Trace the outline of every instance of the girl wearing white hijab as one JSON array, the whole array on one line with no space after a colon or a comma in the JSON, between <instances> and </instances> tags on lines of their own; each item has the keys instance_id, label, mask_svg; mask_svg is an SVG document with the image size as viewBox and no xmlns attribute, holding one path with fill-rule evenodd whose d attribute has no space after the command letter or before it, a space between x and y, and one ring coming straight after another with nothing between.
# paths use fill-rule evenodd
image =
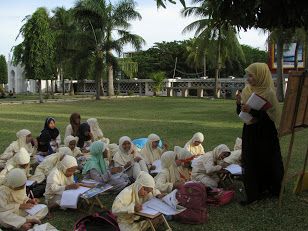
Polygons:
<instances>
[{"instance_id":1,"label":"girl wearing white hijab","mask_svg":"<svg viewBox=\"0 0 308 231\"><path fill-rule=\"evenodd\" d=\"M73 176L78 167L76 159L73 156L65 155L60 161L57 165L48 176L47 178L45 194L46 204L47 202L48 207L56 207L60 205L60 203L63 191L72 189L76 189L80 186L78 185L80 184L74 183L74 179Z\"/></svg>"},{"instance_id":2,"label":"girl wearing white hijab","mask_svg":"<svg viewBox=\"0 0 308 231\"><path fill-rule=\"evenodd\" d=\"M178 146L175 146L174 148L174 152L175 152L178 164L177 168L179 172L180 176L180 178L184 180L185 181L190 181L191 179L191 162L194 158L195 156L185 149Z\"/></svg>"},{"instance_id":3,"label":"girl wearing white hijab","mask_svg":"<svg viewBox=\"0 0 308 231\"><path fill-rule=\"evenodd\" d=\"M63 158L64 155L68 155L72 156L72 152L70 148L66 147L63 147L59 148L58 152L54 154L52 154L48 156L36 167L34 175L30 177L30 180L36 181L38 183L42 183L50 173L53 169L59 162L61 158Z\"/></svg>"},{"instance_id":4,"label":"girl wearing white hijab","mask_svg":"<svg viewBox=\"0 0 308 231\"><path fill-rule=\"evenodd\" d=\"M163 193L169 193L173 190L177 188L182 184L185 182L180 178L179 170L178 172L176 161L176 153L172 151L168 151L164 153L163 154L161 158L161 163L162 169L160 173L154 178L155 180L156 185L157 189L161 191Z\"/></svg>"},{"instance_id":5,"label":"girl wearing white hijab","mask_svg":"<svg viewBox=\"0 0 308 231\"><path fill-rule=\"evenodd\" d=\"M145 162L139 155L134 145L129 137L125 136L124 136L119 139L119 147L118 152L114 155L113 159L116 167L120 166L124 168L125 169L131 166L133 166L131 168L126 171L127 175L136 179L140 172L141 171L149 172L148 171L147 166Z\"/></svg>"},{"instance_id":6,"label":"girl wearing white hijab","mask_svg":"<svg viewBox=\"0 0 308 231\"><path fill-rule=\"evenodd\" d=\"M21 148L19 152L9 160L8 161L5 167L0 173L0 185L4 184L8 173L12 170L16 168L20 168L25 173L27 177L30 177L30 172L29 174L30 168L29 170L30 164L30 156L26 149L25 148Z\"/></svg>"},{"instance_id":7,"label":"girl wearing white hijab","mask_svg":"<svg viewBox=\"0 0 308 231\"><path fill-rule=\"evenodd\" d=\"M35 155L36 153L37 144L36 140L34 140L30 131L26 129L22 129L16 133L17 139L17 140L12 142L6 149L2 155L0 155L0 169L4 168L6 164L7 161L12 158L15 154L19 152L21 148L25 148L31 156Z\"/></svg>"},{"instance_id":8,"label":"girl wearing white hijab","mask_svg":"<svg viewBox=\"0 0 308 231\"><path fill-rule=\"evenodd\" d=\"M150 229L150 224L145 220L140 220L140 216L135 215L135 212L138 212L142 210L142 204L150 199L155 196L160 198L161 196L160 192L155 188L155 182L152 176L145 172L141 171L135 182L131 185L122 190L118 196L114 200L112 208L112 212L117 215L117 220L121 231L144 231Z\"/></svg>"},{"instance_id":9,"label":"girl wearing white hijab","mask_svg":"<svg viewBox=\"0 0 308 231\"><path fill-rule=\"evenodd\" d=\"M226 157L223 161L227 164L226 165L234 164L241 165L241 161L242 147L242 140L241 138L237 138L234 146L234 150L232 151L231 152L230 156Z\"/></svg>"},{"instance_id":10,"label":"girl wearing white hijab","mask_svg":"<svg viewBox=\"0 0 308 231\"><path fill-rule=\"evenodd\" d=\"M8 173L6 183L5 185L0 186L0 226L5 228L23 230L27 230L31 229L34 224L40 224L40 219L42 219L48 214L48 209L44 208L33 216L28 215L25 211L25 209L29 209L39 202L37 199L29 199L26 194L26 181L27 179L25 173L20 169L14 169Z\"/></svg>"},{"instance_id":11,"label":"girl wearing white hijab","mask_svg":"<svg viewBox=\"0 0 308 231\"><path fill-rule=\"evenodd\" d=\"M72 152L72 154L70 154L76 158L82 156L83 156L83 154L80 149L81 148L77 147L78 139L80 138L71 135L67 135L69 136L65 137L64 141L65 147L71 148L70 149Z\"/></svg>"},{"instance_id":12,"label":"girl wearing white hijab","mask_svg":"<svg viewBox=\"0 0 308 231\"><path fill-rule=\"evenodd\" d=\"M91 118L87 120L88 125L89 124L94 140L95 141L101 140L103 142L108 145L110 142L111 141L107 138L105 138L103 133L96 118Z\"/></svg>"},{"instance_id":13,"label":"girl wearing white hijab","mask_svg":"<svg viewBox=\"0 0 308 231\"><path fill-rule=\"evenodd\" d=\"M142 148L140 152L142 157L150 167L150 170L154 170L155 168L156 167L151 164L156 160L158 160L160 159L163 152L167 149L167 145L165 143L164 150L158 147L160 139L161 138L157 135L155 134L151 134L148 136L148 140L144 147Z\"/></svg>"},{"instance_id":14,"label":"girl wearing white hijab","mask_svg":"<svg viewBox=\"0 0 308 231\"><path fill-rule=\"evenodd\" d=\"M80 148L78 146L77 148L78 139L80 138L73 136L69 135L65 138L64 142L66 147L70 148L71 152L70 156L71 155L74 156L77 160L79 170L80 169L82 169L87 159L91 157L90 156L89 153L85 153L81 152Z\"/></svg>"},{"instance_id":15,"label":"girl wearing white hijab","mask_svg":"<svg viewBox=\"0 0 308 231\"><path fill-rule=\"evenodd\" d=\"M202 183L206 186L208 187L215 188L218 186L219 178L217 174L222 168L222 166L218 165L218 161L220 161L230 155L230 151L228 147L226 145L222 144L218 146L212 151L208 152L194 160L192 163L192 180L198 181Z\"/></svg>"},{"instance_id":16,"label":"girl wearing white hijab","mask_svg":"<svg viewBox=\"0 0 308 231\"><path fill-rule=\"evenodd\" d=\"M191 140L190 140L185 144L184 148L193 154L193 155L198 156L204 154L205 152L203 147L202 144L204 140L204 135L200 132L198 132L194 134Z\"/></svg>"}]
</instances>

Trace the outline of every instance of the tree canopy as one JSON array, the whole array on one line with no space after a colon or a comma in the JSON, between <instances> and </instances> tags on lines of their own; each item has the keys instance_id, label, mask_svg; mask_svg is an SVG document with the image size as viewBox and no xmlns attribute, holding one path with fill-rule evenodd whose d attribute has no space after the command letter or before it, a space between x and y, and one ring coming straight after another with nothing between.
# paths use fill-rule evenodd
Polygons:
<instances>
[{"instance_id":1,"label":"tree canopy","mask_svg":"<svg viewBox=\"0 0 308 231\"><path fill-rule=\"evenodd\" d=\"M0 55L0 84L6 84L7 82L8 76L8 72L6 60L4 55Z\"/></svg>"},{"instance_id":2,"label":"tree canopy","mask_svg":"<svg viewBox=\"0 0 308 231\"><path fill-rule=\"evenodd\" d=\"M266 0L223 0L225 1L217 0L192 0L192 3L199 3L203 4L205 3L209 5L208 12L209 17L214 19L218 25L223 22L228 21L232 25L245 30L252 28L260 28L270 30L274 28L289 29L294 29L302 27L308 29L308 1L273 0L270 1ZM179 2L185 7L188 0L155 0L158 6L166 7L166 2L174 3Z\"/></svg>"}]
</instances>

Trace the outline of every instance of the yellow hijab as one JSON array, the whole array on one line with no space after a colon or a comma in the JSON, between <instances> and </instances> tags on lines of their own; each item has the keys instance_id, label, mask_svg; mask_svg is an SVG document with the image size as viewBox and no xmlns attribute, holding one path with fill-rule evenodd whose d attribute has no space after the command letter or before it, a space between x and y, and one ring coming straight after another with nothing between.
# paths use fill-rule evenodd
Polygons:
<instances>
[{"instance_id":1,"label":"yellow hijab","mask_svg":"<svg viewBox=\"0 0 308 231\"><path fill-rule=\"evenodd\" d=\"M271 108L267 110L267 113L271 120L275 123L276 127L280 126L279 125L280 119L280 113L279 104L276 95L275 90L274 83L272 79L271 73L266 63L254 63L250 65L245 69L246 73L252 74L256 80L256 85L254 86L249 85L249 84L243 89L242 94L242 103L246 103L253 92L259 95L267 100L272 106Z\"/></svg>"}]
</instances>

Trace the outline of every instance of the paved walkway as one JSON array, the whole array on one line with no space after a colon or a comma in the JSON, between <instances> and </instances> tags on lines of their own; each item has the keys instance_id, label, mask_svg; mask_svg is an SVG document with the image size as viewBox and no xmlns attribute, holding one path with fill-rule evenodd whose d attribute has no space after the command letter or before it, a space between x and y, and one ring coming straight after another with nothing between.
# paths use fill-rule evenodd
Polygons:
<instances>
[{"instance_id":1,"label":"paved walkway","mask_svg":"<svg viewBox=\"0 0 308 231\"><path fill-rule=\"evenodd\" d=\"M64 99L43 99L43 103L61 103L72 102L76 102L86 100L95 100L95 96L87 97L80 97ZM2 101L0 99L0 105L8 105L17 104L15 105L22 104L39 104L39 100L20 100ZM104 99L127 98L141 97L137 95L135 96L112 96L114 97L103 96L99 97L103 100Z\"/></svg>"}]
</instances>

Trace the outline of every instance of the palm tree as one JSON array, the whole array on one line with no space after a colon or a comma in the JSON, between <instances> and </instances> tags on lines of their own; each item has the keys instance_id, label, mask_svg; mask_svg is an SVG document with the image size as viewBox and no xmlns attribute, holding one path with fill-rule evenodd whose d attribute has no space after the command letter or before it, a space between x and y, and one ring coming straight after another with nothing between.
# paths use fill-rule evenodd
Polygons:
<instances>
[{"instance_id":1,"label":"palm tree","mask_svg":"<svg viewBox=\"0 0 308 231\"><path fill-rule=\"evenodd\" d=\"M292 41L292 38L294 34L294 30L283 30L279 28L280 29L275 29L270 33L269 37L268 42L275 43L276 43L276 47L277 51L276 58L277 65L276 70L277 77L276 88L277 86L276 91L277 97L280 102L284 102L284 84L283 71L283 56L284 46Z\"/></svg>"},{"instance_id":2,"label":"palm tree","mask_svg":"<svg viewBox=\"0 0 308 231\"><path fill-rule=\"evenodd\" d=\"M76 25L74 21L72 10L67 10L62 7L58 7L53 10L54 15L51 19L51 26L54 31L55 35L55 47L56 51L55 57L55 61L57 69L57 74L62 81L62 90L63 96L65 93L65 84L64 80L68 78L67 68L72 57L74 50L71 46L72 46L72 41L74 36L73 36L76 30Z\"/></svg>"},{"instance_id":3,"label":"palm tree","mask_svg":"<svg viewBox=\"0 0 308 231\"><path fill-rule=\"evenodd\" d=\"M108 3L104 0L81 0L77 2L75 9L79 21L83 23L85 32L91 33L93 46L92 49L95 59L95 65L97 84L97 92L99 92L98 83L98 79L102 80L104 73L104 65L107 66L108 74L108 96L114 96L113 76L114 72L113 68L117 61L113 54L113 51L120 55L123 51L123 46L129 44L138 51L145 42L140 36L130 33L129 30L131 26L129 21L139 19L140 21L141 16L135 9L136 5L133 0L122 0L115 4ZM99 95L97 94L97 99L99 99Z\"/></svg>"},{"instance_id":4,"label":"palm tree","mask_svg":"<svg viewBox=\"0 0 308 231\"><path fill-rule=\"evenodd\" d=\"M194 16L200 19L190 24L184 28L183 33L195 31L195 35L198 39L199 48L201 51L208 49L210 54L215 57L215 97L217 98L219 94L219 77L222 66L226 59L231 56L240 60L244 60L244 55L241 47L236 36L236 29L227 22L221 22L217 23L217 21L212 19L208 13L209 3L206 1L197 0L193 0L193 4L198 4L197 6L189 7L185 8L182 13L185 17Z\"/></svg>"}]
</instances>

